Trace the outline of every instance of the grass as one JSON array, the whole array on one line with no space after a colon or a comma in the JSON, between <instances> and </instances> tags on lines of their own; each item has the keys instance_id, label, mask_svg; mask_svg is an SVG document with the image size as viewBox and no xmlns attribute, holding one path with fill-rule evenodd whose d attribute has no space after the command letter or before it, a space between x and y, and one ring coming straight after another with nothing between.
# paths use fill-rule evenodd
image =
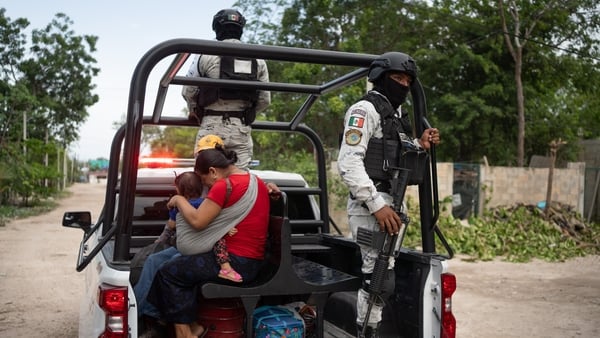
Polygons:
<instances>
[{"instance_id":1,"label":"grass","mask_svg":"<svg viewBox=\"0 0 600 338\"><path fill-rule=\"evenodd\" d=\"M4 205L0 205L0 227L6 226L7 223L14 219L21 219L46 213L55 209L58 205L58 199L61 199L70 196L71 193L67 191L59 192L55 197L48 198L34 202L29 206L11 205L13 204Z\"/></svg>"}]
</instances>

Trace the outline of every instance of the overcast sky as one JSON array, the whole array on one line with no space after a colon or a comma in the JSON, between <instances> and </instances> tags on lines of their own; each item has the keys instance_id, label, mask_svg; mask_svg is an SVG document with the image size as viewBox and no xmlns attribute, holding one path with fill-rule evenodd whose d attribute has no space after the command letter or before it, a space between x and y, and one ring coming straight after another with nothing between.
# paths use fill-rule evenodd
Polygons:
<instances>
[{"instance_id":1,"label":"overcast sky","mask_svg":"<svg viewBox=\"0 0 600 338\"><path fill-rule=\"evenodd\" d=\"M94 35L99 37L94 55L100 72L94 81L96 87L95 92L99 97L99 102L88 109L89 117L81 129L79 141L71 147L70 152L80 160L95 159L100 157L109 158L111 140L115 131L112 126L113 122L121 120L121 116L126 113L130 79L134 69L142 55L153 46L165 40L176 38L195 38L213 40L214 36L211 26L213 16L218 10L231 7L235 1L224 0L214 1L170 0L166 1L148 0L100 0L38 0L0 0L0 7L7 9L5 15L13 21L20 17L28 19L30 24L27 34L30 41L30 30L43 28L52 21L56 13L65 13L73 22L72 29L76 35ZM164 108L174 115L181 113L185 105L178 86L171 90ZM151 79L163 74L154 73L149 82L153 86L147 89L149 95L154 95L157 89L156 82ZM188 64L183 68L187 72Z\"/></svg>"}]
</instances>

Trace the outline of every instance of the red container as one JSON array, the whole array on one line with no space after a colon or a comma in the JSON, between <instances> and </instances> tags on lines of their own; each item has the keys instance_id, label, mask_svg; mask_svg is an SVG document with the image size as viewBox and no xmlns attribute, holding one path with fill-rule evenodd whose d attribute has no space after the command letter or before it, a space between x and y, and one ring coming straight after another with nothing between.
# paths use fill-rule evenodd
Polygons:
<instances>
[{"instance_id":1,"label":"red container","mask_svg":"<svg viewBox=\"0 0 600 338\"><path fill-rule=\"evenodd\" d=\"M198 322L209 332L203 337L208 338L244 338L245 311L243 305L239 298L230 298L228 299L201 299L198 317Z\"/></svg>"}]
</instances>

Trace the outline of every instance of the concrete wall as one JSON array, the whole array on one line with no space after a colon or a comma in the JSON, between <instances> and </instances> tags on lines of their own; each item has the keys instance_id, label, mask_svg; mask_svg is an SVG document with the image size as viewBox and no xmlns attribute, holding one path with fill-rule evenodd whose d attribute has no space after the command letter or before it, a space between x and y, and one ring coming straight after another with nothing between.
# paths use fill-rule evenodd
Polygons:
<instances>
[{"instance_id":1,"label":"concrete wall","mask_svg":"<svg viewBox=\"0 0 600 338\"><path fill-rule=\"evenodd\" d=\"M497 167L480 165L479 213L487 208L518 203L535 204L546 199L549 168L511 167ZM552 201L564 203L573 207L583 216L584 207L585 163L569 163L567 168L555 168L553 174ZM454 172L454 163L437 163L439 201L451 200L453 194ZM418 191L416 186L409 186L405 195L418 203ZM451 201L440 207L442 214L448 215L452 210Z\"/></svg>"},{"instance_id":2,"label":"concrete wall","mask_svg":"<svg viewBox=\"0 0 600 338\"><path fill-rule=\"evenodd\" d=\"M453 194L453 188L454 174L453 163L437 163L438 190L439 200L442 201L447 198L451 198ZM406 196L415 200L418 201L418 186L409 186L407 189ZM447 208L451 208L450 202L446 206ZM447 212L451 212L451 209L448 209Z\"/></svg>"},{"instance_id":3,"label":"concrete wall","mask_svg":"<svg viewBox=\"0 0 600 338\"><path fill-rule=\"evenodd\" d=\"M480 180L482 187L480 195L485 207L493 207L503 205L511 205L518 202L529 204L535 204L546 199L549 169L545 168L488 167L482 166ZM552 194L551 201L560 202L572 206L581 214L583 213L584 199L585 163L569 163L567 168L555 168L553 173Z\"/></svg>"},{"instance_id":4,"label":"concrete wall","mask_svg":"<svg viewBox=\"0 0 600 338\"><path fill-rule=\"evenodd\" d=\"M511 167L497 167L480 165L480 174L479 210L482 211L487 208L518 203L535 204L546 199L549 168ZM564 203L572 206L581 214L583 213L584 199L585 163L569 163L567 168L555 168L553 174L552 201ZM454 168L453 163L437 163L439 197L441 201L453 195ZM417 188L410 186L406 194L417 200Z\"/></svg>"}]
</instances>

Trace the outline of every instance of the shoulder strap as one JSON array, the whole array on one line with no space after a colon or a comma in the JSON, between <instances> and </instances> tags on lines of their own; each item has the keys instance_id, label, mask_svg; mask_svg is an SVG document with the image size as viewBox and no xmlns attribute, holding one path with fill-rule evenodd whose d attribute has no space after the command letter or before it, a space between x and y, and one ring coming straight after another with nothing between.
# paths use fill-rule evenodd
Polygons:
<instances>
[{"instance_id":1,"label":"shoulder strap","mask_svg":"<svg viewBox=\"0 0 600 338\"><path fill-rule=\"evenodd\" d=\"M376 110L381 117L382 127L385 119L395 115L395 112L391 104L383 97L370 91L365 95L364 95L362 99L368 101L373 104Z\"/></svg>"},{"instance_id":2,"label":"shoulder strap","mask_svg":"<svg viewBox=\"0 0 600 338\"><path fill-rule=\"evenodd\" d=\"M203 76L202 71L201 73L200 67L202 55L198 55L198 58L196 63L197 73L200 75L198 76Z\"/></svg>"},{"instance_id":3,"label":"shoulder strap","mask_svg":"<svg viewBox=\"0 0 600 338\"><path fill-rule=\"evenodd\" d=\"M224 208L226 204L227 204L232 190L232 186L229 177L228 177L224 180L226 180L226 192L225 199L223 205Z\"/></svg>"},{"instance_id":4,"label":"shoulder strap","mask_svg":"<svg viewBox=\"0 0 600 338\"><path fill-rule=\"evenodd\" d=\"M370 91L362 98L365 100L370 102L374 105L375 109L380 116L380 122L382 130L383 137L382 157L383 155L383 170L387 171L389 167L389 162L387 156L387 137L388 139L386 124L387 119L394 116L394 110L391 104L385 99L380 95L378 95Z\"/></svg>"},{"instance_id":5,"label":"shoulder strap","mask_svg":"<svg viewBox=\"0 0 600 338\"><path fill-rule=\"evenodd\" d=\"M242 221L250 212L255 204L258 194L258 183L257 179L253 174L249 174L249 184L247 189L239 200L227 208L222 208L221 212L212 221L207 228L198 231L188 226L181 230L190 228L187 235L188 240L184 242L181 231L177 236L178 240L177 246L179 251L185 255L195 254L212 250L215 243L234 227Z\"/></svg>"}]
</instances>

